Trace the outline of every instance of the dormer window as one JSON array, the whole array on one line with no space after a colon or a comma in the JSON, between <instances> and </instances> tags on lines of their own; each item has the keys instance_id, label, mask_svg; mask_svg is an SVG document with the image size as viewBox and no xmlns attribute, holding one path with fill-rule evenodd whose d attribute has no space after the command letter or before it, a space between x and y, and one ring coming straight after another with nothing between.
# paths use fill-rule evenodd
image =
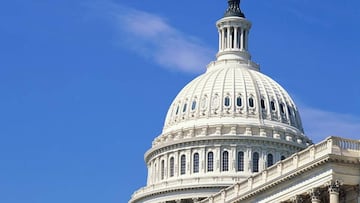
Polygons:
<instances>
[{"instance_id":1,"label":"dormer window","mask_svg":"<svg viewBox=\"0 0 360 203\"><path fill-rule=\"evenodd\" d=\"M274 101L271 101L270 106L271 104L271 110L274 111L276 110L275 103Z\"/></svg>"},{"instance_id":2,"label":"dormer window","mask_svg":"<svg viewBox=\"0 0 360 203\"><path fill-rule=\"evenodd\" d=\"M249 99L249 107L253 108L255 105L254 104L254 100L251 96Z\"/></svg>"},{"instance_id":3,"label":"dormer window","mask_svg":"<svg viewBox=\"0 0 360 203\"><path fill-rule=\"evenodd\" d=\"M185 103L183 107L183 113L186 112L187 107L187 103Z\"/></svg>"},{"instance_id":4,"label":"dormer window","mask_svg":"<svg viewBox=\"0 0 360 203\"><path fill-rule=\"evenodd\" d=\"M230 97L228 96L226 96L224 100L224 103L225 107L229 107L230 105Z\"/></svg>"},{"instance_id":5,"label":"dormer window","mask_svg":"<svg viewBox=\"0 0 360 203\"><path fill-rule=\"evenodd\" d=\"M241 96L238 96L236 100L236 103L237 107L241 107L242 105L242 100Z\"/></svg>"},{"instance_id":6,"label":"dormer window","mask_svg":"<svg viewBox=\"0 0 360 203\"><path fill-rule=\"evenodd\" d=\"M179 111L179 104L176 109L176 113L174 114L178 115Z\"/></svg>"},{"instance_id":7,"label":"dormer window","mask_svg":"<svg viewBox=\"0 0 360 203\"><path fill-rule=\"evenodd\" d=\"M191 108L192 111L194 111L196 107L196 101L195 99L192 103Z\"/></svg>"},{"instance_id":8,"label":"dormer window","mask_svg":"<svg viewBox=\"0 0 360 203\"><path fill-rule=\"evenodd\" d=\"M265 104L265 100L263 99L261 99L261 108L264 109L266 108Z\"/></svg>"},{"instance_id":9,"label":"dormer window","mask_svg":"<svg viewBox=\"0 0 360 203\"><path fill-rule=\"evenodd\" d=\"M280 105L280 110L283 115L285 112L284 108L284 104L282 102Z\"/></svg>"}]
</instances>

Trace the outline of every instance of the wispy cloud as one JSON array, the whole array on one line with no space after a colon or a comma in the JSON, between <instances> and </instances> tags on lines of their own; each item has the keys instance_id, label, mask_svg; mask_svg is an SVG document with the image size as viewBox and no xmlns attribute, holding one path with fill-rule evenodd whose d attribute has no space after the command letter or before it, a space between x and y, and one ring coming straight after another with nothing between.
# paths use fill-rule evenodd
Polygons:
<instances>
[{"instance_id":1,"label":"wispy cloud","mask_svg":"<svg viewBox=\"0 0 360 203\"><path fill-rule=\"evenodd\" d=\"M334 23L329 20L335 11L334 11L332 7L324 3L315 2L311 0L277 0L276 2L270 1L266 2L267 6L272 9L276 9L290 16L292 16L305 23L310 25L314 25L328 28L333 26Z\"/></svg>"},{"instance_id":2,"label":"wispy cloud","mask_svg":"<svg viewBox=\"0 0 360 203\"><path fill-rule=\"evenodd\" d=\"M339 113L326 111L319 109L314 108L305 106L301 106L300 111L302 118L303 123L307 136L311 138L315 143L324 139L329 136L337 136L349 138L354 139L360 139L360 117Z\"/></svg>"},{"instance_id":3,"label":"wispy cloud","mask_svg":"<svg viewBox=\"0 0 360 203\"><path fill-rule=\"evenodd\" d=\"M119 32L118 43L145 58L153 61L163 67L173 70L194 73L204 72L206 68L205 67L214 57L216 51L208 47L195 37L185 34L167 22L166 19L158 15L113 3L105 0L106 5L102 4L104 11Z\"/></svg>"}]
</instances>

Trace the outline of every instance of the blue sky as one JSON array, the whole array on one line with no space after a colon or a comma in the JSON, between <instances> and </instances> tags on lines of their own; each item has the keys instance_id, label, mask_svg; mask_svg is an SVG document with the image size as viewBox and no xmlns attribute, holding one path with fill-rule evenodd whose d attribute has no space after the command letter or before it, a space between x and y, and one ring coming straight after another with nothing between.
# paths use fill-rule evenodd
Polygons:
<instances>
[{"instance_id":1,"label":"blue sky","mask_svg":"<svg viewBox=\"0 0 360 203\"><path fill-rule=\"evenodd\" d=\"M165 1L73 0L52 1L46 0L10 0L2 2L0 11L0 203L53 203L62 202L112 203L127 202L134 191L146 183L146 167L143 160L143 153L150 148L152 139L160 134L167 110L172 100L185 84L205 71L205 65L215 58L218 42L215 21L221 18L226 8L226 0L208 1L194 1L186 0L174 2ZM241 7L246 16L253 23L249 47L254 61L261 65L261 71L276 80L292 95L299 107L306 134L316 142L330 135L335 135L356 139L360 139L360 61L359 57L360 39L360 2L356 0L275 0L269 1L243 0Z\"/></svg>"}]
</instances>

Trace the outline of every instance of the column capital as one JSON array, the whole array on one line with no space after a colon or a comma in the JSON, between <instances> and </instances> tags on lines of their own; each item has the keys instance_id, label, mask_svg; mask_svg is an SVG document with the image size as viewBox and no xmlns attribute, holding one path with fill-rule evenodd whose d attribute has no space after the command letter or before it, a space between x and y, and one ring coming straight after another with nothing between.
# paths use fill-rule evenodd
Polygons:
<instances>
[{"instance_id":1,"label":"column capital","mask_svg":"<svg viewBox=\"0 0 360 203\"><path fill-rule=\"evenodd\" d=\"M303 202L303 198L299 195L297 195L295 196L291 198L290 197L290 202L295 203L302 203Z\"/></svg>"},{"instance_id":2,"label":"column capital","mask_svg":"<svg viewBox=\"0 0 360 203\"><path fill-rule=\"evenodd\" d=\"M310 194L311 199L313 202L320 201L321 192L320 192L319 188L314 188L309 191L308 192L309 196Z\"/></svg>"},{"instance_id":3,"label":"column capital","mask_svg":"<svg viewBox=\"0 0 360 203\"><path fill-rule=\"evenodd\" d=\"M331 181L327 184L328 188L328 192L331 193L339 193L340 191L340 186L343 184L342 181L338 180L334 180L336 181Z\"/></svg>"}]
</instances>

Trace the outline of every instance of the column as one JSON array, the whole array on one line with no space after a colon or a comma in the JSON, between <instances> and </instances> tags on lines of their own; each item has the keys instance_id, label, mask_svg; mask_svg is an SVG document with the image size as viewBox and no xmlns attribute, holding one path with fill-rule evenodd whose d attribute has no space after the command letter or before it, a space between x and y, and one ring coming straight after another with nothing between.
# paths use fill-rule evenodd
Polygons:
<instances>
[{"instance_id":1,"label":"column","mask_svg":"<svg viewBox=\"0 0 360 203\"><path fill-rule=\"evenodd\" d=\"M232 49L233 48L234 36L234 31L233 27L230 27L230 41L229 39L230 43L229 41L230 47L228 48Z\"/></svg>"},{"instance_id":2,"label":"column","mask_svg":"<svg viewBox=\"0 0 360 203\"><path fill-rule=\"evenodd\" d=\"M220 153L221 153L220 146L216 146L216 149L214 151L214 163L213 161L214 165L214 172L220 172L220 156L221 158Z\"/></svg>"},{"instance_id":3,"label":"column","mask_svg":"<svg viewBox=\"0 0 360 203\"><path fill-rule=\"evenodd\" d=\"M238 28L236 27L234 27L234 48L237 49L238 49L238 31L237 33Z\"/></svg>"},{"instance_id":4,"label":"column","mask_svg":"<svg viewBox=\"0 0 360 203\"><path fill-rule=\"evenodd\" d=\"M222 41L221 46L222 52L225 48L225 29L227 28L223 27L221 30L221 37Z\"/></svg>"},{"instance_id":5,"label":"column","mask_svg":"<svg viewBox=\"0 0 360 203\"><path fill-rule=\"evenodd\" d=\"M231 146L231 150L229 154L230 155L229 158L229 171L234 172L238 171L237 170L236 167L237 169L237 161L236 146Z\"/></svg>"},{"instance_id":6,"label":"column","mask_svg":"<svg viewBox=\"0 0 360 203\"><path fill-rule=\"evenodd\" d=\"M202 147L199 151L199 172L201 173L205 173L206 171L206 151L204 147Z\"/></svg>"},{"instance_id":7,"label":"column","mask_svg":"<svg viewBox=\"0 0 360 203\"><path fill-rule=\"evenodd\" d=\"M218 41L219 40L218 44L219 43L218 47L220 52L222 50L221 45L222 37L222 33L221 35L222 30L220 28L218 32L219 36L217 37L219 37Z\"/></svg>"},{"instance_id":8,"label":"column","mask_svg":"<svg viewBox=\"0 0 360 203\"><path fill-rule=\"evenodd\" d=\"M311 200L312 203L321 203L320 194L321 194L318 188L313 188L315 189L311 189L309 192L309 193Z\"/></svg>"},{"instance_id":9,"label":"column","mask_svg":"<svg viewBox=\"0 0 360 203\"><path fill-rule=\"evenodd\" d=\"M245 32L245 49L248 50L248 38L249 32L247 29Z\"/></svg>"},{"instance_id":10,"label":"column","mask_svg":"<svg viewBox=\"0 0 360 203\"><path fill-rule=\"evenodd\" d=\"M335 182L331 182L328 189L329 195L329 197L330 203L339 203L339 197L340 187L340 183L337 179Z\"/></svg>"},{"instance_id":11,"label":"column","mask_svg":"<svg viewBox=\"0 0 360 203\"><path fill-rule=\"evenodd\" d=\"M240 28L240 49L243 50L244 48L244 42L243 44L244 40L244 33L242 28Z\"/></svg>"},{"instance_id":12,"label":"column","mask_svg":"<svg viewBox=\"0 0 360 203\"><path fill-rule=\"evenodd\" d=\"M152 168L151 162L148 164L147 165L148 172L147 179L147 185L150 185L151 184L151 180Z\"/></svg>"},{"instance_id":13,"label":"column","mask_svg":"<svg viewBox=\"0 0 360 203\"><path fill-rule=\"evenodd\" d=\"M231 40L230 39L230 34L231 30L230 27L227 27L227 48L229 49L231 47L230 44Z\"/></svg>"}]
</instances>

